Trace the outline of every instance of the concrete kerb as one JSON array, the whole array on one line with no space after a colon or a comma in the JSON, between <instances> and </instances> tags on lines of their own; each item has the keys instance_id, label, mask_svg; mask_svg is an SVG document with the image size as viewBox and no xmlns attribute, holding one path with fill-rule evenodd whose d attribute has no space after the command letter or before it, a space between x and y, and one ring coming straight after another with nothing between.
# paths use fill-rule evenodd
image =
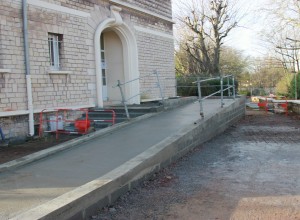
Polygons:
<instances>
[{"instance_id":1,"label":"concrete kerb","mask_svg":"<svg viewBox=\"0 0 300 220\"><path fill-rule=\"evenodd\" d=\"M6 163L0 165L0 173L34 162L49 156L60 152L68 149L77 145L98 137L104 136L112 132L137 122L154 116L162 112L157 112L155 113L151 113L143 115L115 125L95 132L85 135L55 146L23 157Z\"/></svg>"},{"instance_id":2,"label":"concrete kerb","mask_svg":"<svg viewBox=\"0 0 300 220\"><path fill-rule=\"evenodd\" d=\"M193 148L210 139L214 136L224 131L230 125L240 118L244 116L246 108L239 106L240 101L238 101L225 108L222 111L215 115L204 119L199 123L192 125L181 130L173 136L169 137L117 168L103 176L71 191L61 196L35 208L21 214L12 219L26 220L43 219L43 220L58 219L88 219L90 215L94 214L96 210L111 203L125 192L133 188L139 181L143 180L154 172L171 163Z\"/></svg>"}]
</instances>

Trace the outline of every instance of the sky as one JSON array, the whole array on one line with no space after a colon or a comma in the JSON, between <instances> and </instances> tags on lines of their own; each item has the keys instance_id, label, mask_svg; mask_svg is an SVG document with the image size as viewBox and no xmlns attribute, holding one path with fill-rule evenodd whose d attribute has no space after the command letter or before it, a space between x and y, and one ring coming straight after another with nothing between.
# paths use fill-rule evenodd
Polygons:
<instances>
[{"instance_id":1,"label":"sky","mask_svg":"<svg viewBox=\"0 0 300 220\"><path fill-rule=\"evenodd\" d=\"M259 32L264 29L264 17L266 16L264 11L260 10L262 7L266 7L268 0L239 0L239 8L242 14L244 15L240 22L240 27L236 28L232 30L227 38L226 37L225 45L235 48L242 51L247 56L260 57L267 53L266 48L262 47L262 43ZM174 18L177 12L180 12L182 0L172 0L173 6L173 10ZM176 37L176 29L175 31L175 39Z\"/></svg>"}]
</instances>

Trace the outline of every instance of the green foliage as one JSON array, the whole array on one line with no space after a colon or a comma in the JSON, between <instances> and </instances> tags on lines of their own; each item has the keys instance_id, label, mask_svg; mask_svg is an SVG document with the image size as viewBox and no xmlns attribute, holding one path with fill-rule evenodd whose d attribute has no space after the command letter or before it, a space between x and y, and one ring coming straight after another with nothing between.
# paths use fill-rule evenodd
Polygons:
<instances>
[{"instance_id":1,"label":"green foliage","mask_svg":"<svg viewBox=\"0 0 300 220\"><path fill-rule=\"evenodd\" d=\"M292 78L294 79L292 79L288 88L288 93L287 97L293 99L295 98L295 92L297 92L297 98L299 98L300 96L300 74L297 74L296 77L296 90L295 87L295 77Z\"/></svg>"},{"instance_id":2,"label":"green foliage","mask_svg":"<svg viewBox=\"0 0 300 220\"><path fill-rule=\"evenodd\" d=\"M197 81L197 77L196 76L192 76L188 77L177 76L177 94L180 96L198 96L198 89L196 81ZM221 86L219 78L214 80L211 80L204 82L201 83L201 93L203 97L207 96L220 90ZM227 78L225 78L223 84L223 88L226 89L227 87ZM228 90L226 90L223 95L226 96L228 95ZM228 84L232 85L232 80L230 79ZM238 84L235 80L235 85L237 89ZM221 94L219 93L214 96L220 96ZM231 92L232 94L232 90L231 88ZM202 79L204 78L199 78Z\"/></svg>"},{"instance_id":3,"label":"green foliage","mask_svg":"<svg viewBox=\"0 0 300 220\"><path fill-rule=\"evenodd\" d=\"M264 90L266 89L260 88L256 88L252 90L252 95L255 96L265 96L269 94Z\"/></svg>"},{"instance_id":4,"label":"green foliage","mask_svg":"<svg viewBox=\"0 0 300 220\"><path fill-rule=\"evenodd\" d=\"M251 96L251 91L247 90L240 90L239 93L240 95Z\"/></svg>"},{"instance_id":5,"label":"green foliage","mask_svg":"<svg viewBox=\"0 0 300 220\"><path fill-rule=\"evenodd\" d=\"M279 96L289 96L288 93L289 93L289 89L291 81L292 81L293 75L289 73L286 74L280 79L276 85L276 94Z\"/></svg>"},{"instance_id":6,"label":"green foliage","mask_svg":"<svg viewBox=\"0 0 300 220\"><path fill-rule=\"evenodd\" d=\"M242 73L249 67L248 61L248 57L244 57L241 52L235 49L228 47L223 46L221 51L220 58L220 62L219 64L221 73L225 75L234 75L238 79L240 78ZM175 53L175 60L176 74L179 76L191 76L208 77L213 76L207 72L203 72L200 64L193 59L189 53L185 50L184 46L184 42L181 42Z\"/></svg>"},{"instance_id":7,"label":"green foliage","mask_svg":"<svg viewBox=\"0 0 300 220\"><path fill-rule=\"evenodd\" d=\"M242 52L233 48L223 46L220 55L220 69L223 75L224 74L229 74L233 75L237 78L240 79L241 76L246 70L249 65L249 58L244 56L243 56Z\"/></svg>"}]
</instances>

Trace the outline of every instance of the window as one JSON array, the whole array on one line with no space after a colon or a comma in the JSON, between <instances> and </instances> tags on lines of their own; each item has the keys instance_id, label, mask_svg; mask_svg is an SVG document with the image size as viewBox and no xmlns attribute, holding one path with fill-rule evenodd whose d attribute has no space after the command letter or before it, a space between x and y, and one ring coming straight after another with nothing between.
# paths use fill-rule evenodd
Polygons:
<instances>
[{"instance_id":1,"label":"window","mask_svg":"<svg viewBox=\"0 0 300 220\"><path fill-rule=\"evenodd\" d=\"M62 35L49 33L48 37L49 51L50 62L50 66L52 70L59 70L61 67L61 53L62 39Z\"/></svg>"}]
</instances>

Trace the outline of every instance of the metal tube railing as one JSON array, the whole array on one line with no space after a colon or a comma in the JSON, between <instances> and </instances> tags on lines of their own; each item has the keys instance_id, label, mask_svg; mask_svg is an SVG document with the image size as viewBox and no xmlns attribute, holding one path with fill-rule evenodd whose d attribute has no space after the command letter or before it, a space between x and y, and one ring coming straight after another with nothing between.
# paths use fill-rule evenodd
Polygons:
<instances>
[{"instance_id":1,"label":"metal tube railing","mask_svg":"<svg viewBox=\"0 0 300 220\"><path fill-rule=\"evenodd\" d=\"M129 120L130 118L130 114L129 116L128 108L126 102L128 101L126 101L124 93L122 89L122 84L121 86L120 80L118 80L118 84L117 85L119 88L121 96L122 102L123 106L124 105L126 116ZM123 85L125 85L124 83Z\"/></svg>"},{"instance_id":2,"label":"metal tube railing","mask_svg":"<svg viewBox=\"0 0 300 220\"><path fill-rule=\"evenodd\" d=\"M233 96L235 100L235 87L234 76L232 75L228 75L226 76L216 77L208 79L199 80L199 76L197 79L198 80L192 83L197 83L198 91L198 99L200 106L200 114L201 118L204 118L203 101L204 100L215 95L220 93L221 99L221 108L223 108L225 104L224 101L224 91L228 91L228 95L230 98L231 94L231 88L233 91ZM204 97L202 97L201 88L201 84L202 82L206 82L212 80L217 80L215 79L220 79L220 90L217 91L211 94ZM227 78L227 88L224 88L224 79ZM230 77L232 77L232 85L230 85ZM204 85L203 87L205 87Z\"/></svg>"},{"instance_id":3,"label":"metal tube railing","mask_svg":"<svg viewBox=\"0 0 300 220\"><path fill-rule=\"evenodd\" d=\"M122 86L125 85L140 79L147 77L152 75L154 73L149 73L151 74L148 74L144 76L133 79L119 84ZM117 85L115 86L112 87L115 88L119 86L120 85Z\"/></svg>"},{"instance_id":4,"label":"metal tube railing","mask_svg":"<svg viewBox=\"0 0 300 220\"><path fill-rule=\"evenodd\" d=\"M158 74L157 70L155 70L154 73L156 75L157 83L158 89L159 87L160 94L162 101L163 107L164 105L164 96L161 86Z\"/></svg>"},{"instance_id":5,"label":"metal tube railing","mask_svg":"<svg viewBox=\"0 0 300 220\"><path fill-rule=\"evenodd\" d=\"M204 102L200 101L202 96L201 90L201 86L200 83L201 83L199 79L197 84L198 88L198 94L199 100L200 110L200 114L201 118L204 118L203 103Z\"/></svg>"},{"instance_id":6,"label":"metal tube railing","mask_svg":"<svg viewBox=\"0 0 300 220\"><path fill-rule=\"evenodd\" d=\"M128 84L146 77L152 76L153 74L156 75L157 85L158 89L159 87L159 92L162 100L162 104L165 105L164 100L164 96L163 89L162 89L158 73L156 70L154 72L141 77L136 78L122 83L121 82L120 80L116 81L118 82L116 86L113 86L113 88L119 87L120 92L121 96L121 101L124 106L126 114L127 119L130 119L130 117L128 109L127 102L133 98L134 98L143 94L143 92L141 93L136 94L126 99L124 92L122 88L122 86L124 86ZM149 91L148 89L147 91Z\"/></svg>"},{"instance_id":7,"label":"metal tube railing","mask_svg":"<svg viewBox=\"0 0 300 220\"><path fill-rule=\"evenodd\" d=\"M223 77L220 78L221 90L221 108L223 108L224 104L223 100L224 96L223 98L224 95L223 84Z\"/></svg>"},{"instance_id":8,"label":"metal tube railing","mask_svg":"<svg viewBox=\"0 0 300 220\"><path fill-rule=\"evenodd\" d=\"M232 84L233 91L233 93L234 101L236 97L235 92L235 78L234 75L232 79L233 85Z\"/></svg>"}]
</instances>

